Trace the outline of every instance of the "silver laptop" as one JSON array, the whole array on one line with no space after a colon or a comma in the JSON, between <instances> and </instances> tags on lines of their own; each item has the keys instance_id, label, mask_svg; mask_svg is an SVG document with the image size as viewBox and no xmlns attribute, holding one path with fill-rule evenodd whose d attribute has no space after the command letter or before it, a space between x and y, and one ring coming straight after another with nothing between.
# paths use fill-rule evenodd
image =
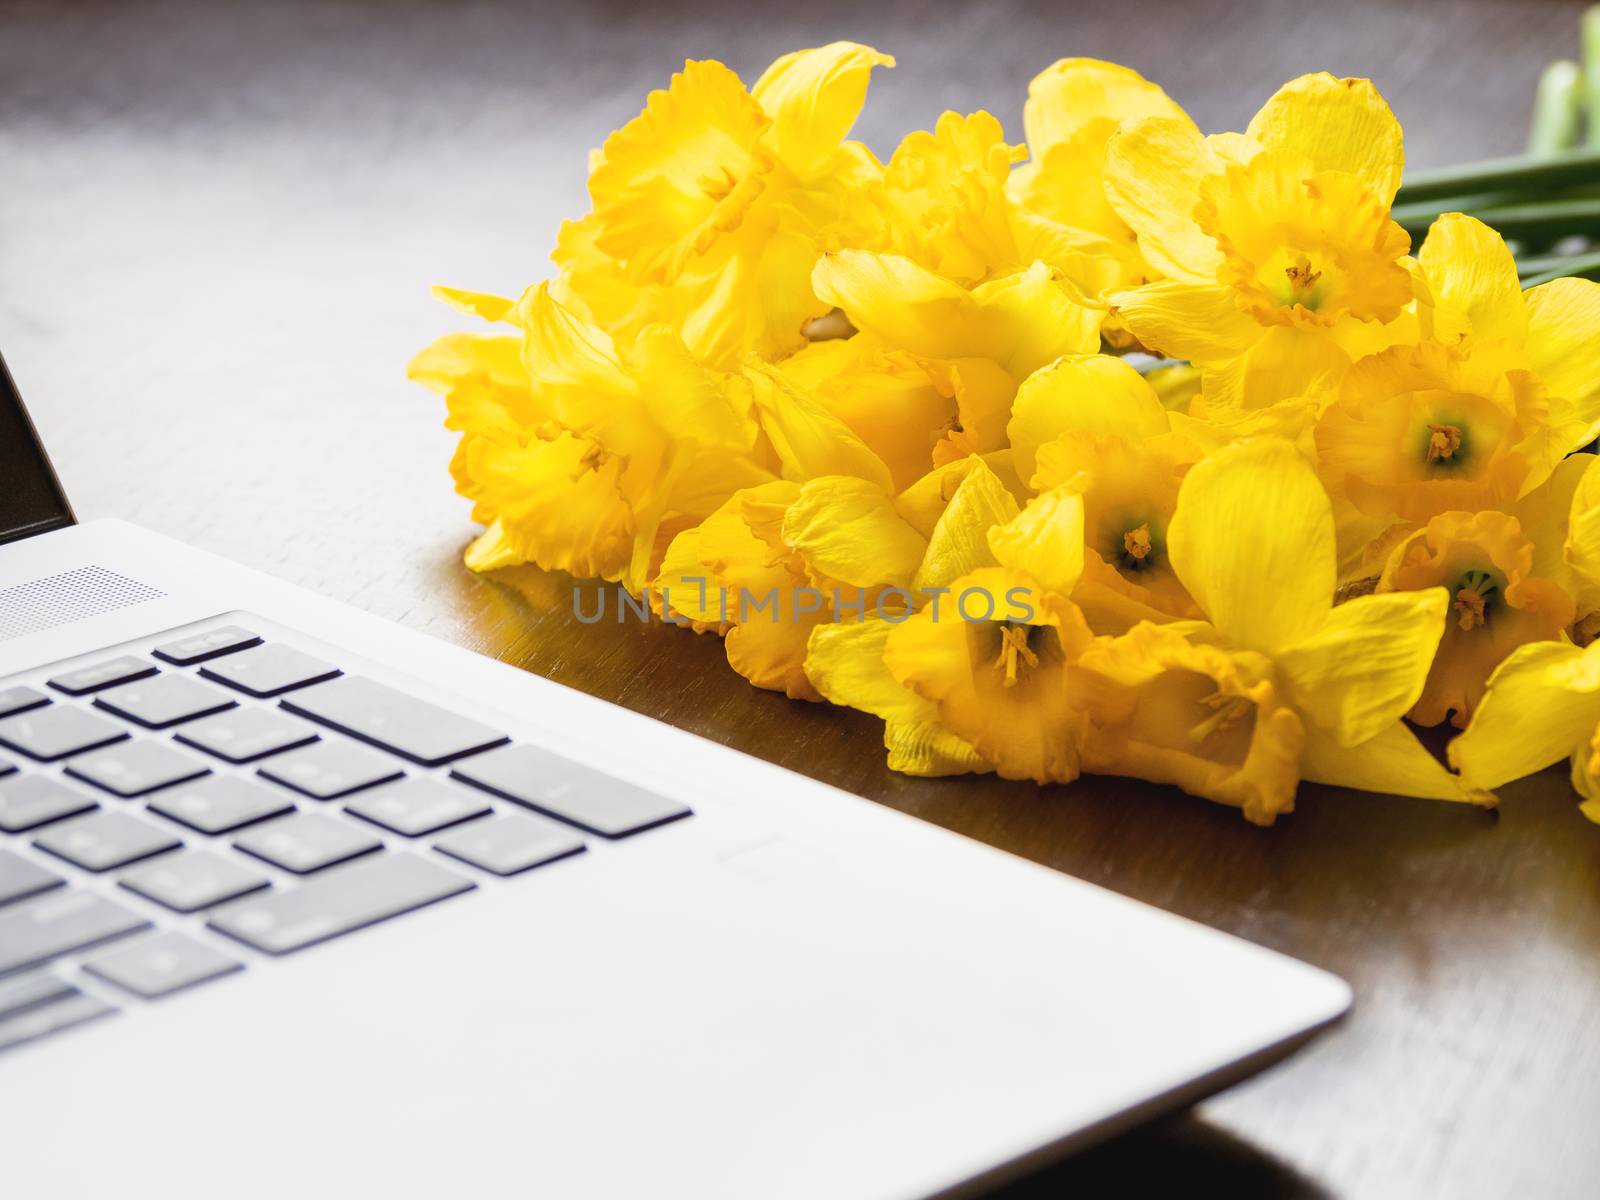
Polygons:
<instances>
[{"instance_id":1,"label":"silver laptop","mask_svg":"<svg viewBox=\"0 0 1600 1200\"><path fill-rule=\"evenodd\" d=\"M881 1200L978 1193L999 1180L1240 1079L1284 1055L1346 1011L1350 991L1337 978L115 520L77 525L13 387L0 368L0 1195L17 1198L366 1196Z\"/></svg>"}]
</instances>

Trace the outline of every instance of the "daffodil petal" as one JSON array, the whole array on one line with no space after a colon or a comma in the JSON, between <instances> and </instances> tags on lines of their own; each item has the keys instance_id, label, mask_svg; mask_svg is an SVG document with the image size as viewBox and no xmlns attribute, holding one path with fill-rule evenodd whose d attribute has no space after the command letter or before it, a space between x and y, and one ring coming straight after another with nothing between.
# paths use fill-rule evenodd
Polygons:
<instances>
[{"instance_id":1,"label":"daffodil petal","mask_svg":"<svg viewBox=\"0 0 1600 1200\"><path fill-rule=\"evenodd\" d=\"M1033 499L1018 516L1005 524L991 527L987 535L990 548L996 560L1002 565L1030 576L1048 591L1064 596L1070 595L1082 572L1084 561L1083 519L1084 509L1082 495L1064 488L1056 488Z\"/></svg>"},{"instance_id":2,"label":"daffodil petal","mask_svg":"<svg viewBox=\"0 0 1600 1200\"><path fill-rule=\"evenodd\" d=\"M432 288L433 295L438 299L462 312L480 317L486 321L495 322L514 323L514 311L517 303L516 299L480 292L437 285Z\"/></svg>"},{"instance_id":3,"label":"daffodil petal","mask_svg":"<svg viewBox=\"0 0 1600 1200\"><path fill-rule=\"evenodd\" d=\"M1140 249L1151 264L1169 278L1194 283L1212 283L1223 260L1215 241L1202 230L1193 215L1198 202L1201 179L1222 171L1222 161L1212 152L1193 124L1169 118L1151 117L1122 126L1107 144L1106 193L1120 217L1138 234Z\"/></svg>"},{"instance_id":4,"label":"daffodil petal","mask_svg":"<svg viewBox=\"0 0 1600 1200\"><path fill-rule=\"evenodd\" d=\"M1073 301L1048 267L1038 262L1025 271L980 285L971 292L902 256L845 250L823 256L814 269L812 283L818 297L844 311L856 328L889 346L933 359L988 358L1006 367L1017 380L1062 354L1091 352L1099 346L1100 311Z\"/></svg>"},{"instance_id":5,"label":"daffodil petal","mask_svg":"<svg viewBox=\"0 0 1600 1200\"><path fill-rule=\"evenodd\" d=\"M752 96L773 121L768 137L778 159L804 181L825 171L863 108L871 70L875 67L894 67L895 59L859 43L838 40L825 46L785 54L771 64L752 88Z\"/></svg>"},{"instance_id":6,"label":"daffodil petal","mask_svg":"<svg viewBox=\"0 0 1600 1200\"><path fill-rule=\"evenodd\" d=\"M972 455L937 466L895 497L896 508L911 526L929 538L961 483L971 471L980 466L992 473L1014 500L1019 502L1028 498L1028 492L1012 468L1012 451L1005 450L983 455Z\"/></svg>"},{"instance_id":7,"label":"daffodil petal","mask_svg":"<svg viewBox=\"0 0 1600 1200\"><path fill-rule=\"evenodd\" d=\"M1572 492L1562 556L1565 564L1576 577L1574 587L1580 618L1600 608L1600 455L1575 455L1567 461L1581 465L1582 474ZM1524 528L1535 540L1536 556L1543 546L1524 520ZM1541 570L1536 560L1535 573L1555 575L1551 570Z\"/></svg>"},{"instance_id":8,"label":"daffodil petal","mask_svg":"<svg viewBox=\"0 0 1600 1200\"><path fill-rule=\"evenodd\" d=\"M917 777L940 777L971 773L993 773L994 767L968 743L932 719L920 721L888 721L885 728L884 741L888 754L887 764L890 770ZM936 712L936 708L930 704L929 709Z\"/></svg>"},{"instance_id":9,"label":"daffodil petal","mask_svg":"<svg viewBox=\"0 0 1600 1200\"><path fill-rule=\"evenodd\" d=\"M1600 282L1566 277L1527 290L1528 329L1525 349L1531 369L1538 373L1552 394L1563 396L1575 405L1581 418L1593 428L1600 424Z\"/></svg>"},{"instance_id":10,"label":"daffodil petal","mask_svg":"<svg viewBox=\"0 0 1600 1200\"><path fill-rule=\"evenodd\" d=\"M1421 696L1443 629L1450 598L1442 587L1359 597L1333 608L1324 625L1307 639L1281 651L1275 657L1297 709L1342 747L1365 743L1404 715Z\"/></svg>"},{"instance_id":11,"label":"daffodil petal","mask_svg":"<svg viewBox=\"0 0 1600 1200\"><path fill-rule=\"evenodd\" d=\"M1470 335L1477 339L1499 338L1521 344L1527 332L1528 318L1516 264L1502 236L1482 222L1459 212L1442 215L1431 227L1417 258L1433 296L1434 337L1449 343Z\"/></svg>"},{"instance_id":12,"label":"daffodil petal","mask_svg":"<svg viewBox=\"0 0 1600 1200\"><path fill-rule=\"evenodd\" d=\"M1007 429L1016 471L1024 481L1032 479L1038 449L1069 429L1122 436L1135 440L1168 432L1168 415L1153 389L1140 374L1120 358L1099 354L1066 356L1032 373L1018 388Z\"/></svg>"},{"instance_id":13,"label":"daffodil petal","mask_svg":"<svg viewBox=\"0 0 1600 1200\"><path fill-rule=\"evenodd\" d=\"M1038 261L1025 271L980 285L971 293L981 312L980 330L982 339L975 353L961 356L991 358L1005 367L1019 381L1062 355L1094 353L1099 347L1103 311L1074 301L1049 267Z\"/></svg>"},{"instance_id":14,"label":"daffodil petal","mask_svg":"<svg viewBox=\"0 0 1600 1200\"><path fill-rule=\"evenodd\" d=\"M1383 727L1377 735L1354 747L1343 746L1329 734L1313 726L1307 726L1300 774L1307 781L1383 794L1461 802L1492 808L1496 802L1493 794L1473 782L1453 774L1424 747L1404 723L1397 720Z\"/></svg>"},{"instance_id":15,"label":"daffodil petal","mask_svg":"<svg viewBox=\"0 0 1600 1200\"><path fill-rule=\"evenodd\" d=\"M982 356L976 333L976 305L969 291L902 256L845 250L823 256L813 270L813 287L820 299L841 309L857 329L866 331L880 343L931 358Z\"/></svg>"},{"instance_id":16,"label":"daffodil petal","mask_svg":"<svg viewBox=\"0 0 1600 1200\"><path fill-rule=\"evenodd\" d=\"M464 563L471 570L479 573L521 563L525 560L507 538L502 520L497 519L470 544L464 554Z\"/></svg>"},{"instance_id":17,"label":"daffodil petal","mask_svg":"<svg viewBox=\"0 0 1600 1200\"><path fill-rule=\"evenodd\" d=\"M890 496L871 482L851 477L830 476L806 482L785 515L782 528L783 539L817 574L856 587L908 587L921 562L927 542L897 514Z\"/></svg>"},{"instance_id":18,"label":"daffodil petal","mask_svg":"<svg viewBox=\"0 0 1600 1200\"><path fill-rule=\"evenodd\" d=\"M1333 338L1308 330L1279 325L1271 327L1242 355L1222 365L1204 369L1202 393L1208 409L1253 410L1272 406L1288 399L1331 390L1350 364L1349 358Z\"/></svg>"},{"instance_id":19,"label":"daffodil petal","mask_svg":"<svg viewBox=\"0 0 1600 1200\"><path fill-rule=\"evenodd\" d=\"M522 338L508 334L487 334L456 333L443 336L415 356L407 366L408 378L440 394L447 394L464 379L480 375L496 386L520 389L529 388L529 377L522 361Z\"/></svg>"},{"instance_id":20,"label":"daffodil petal","mask_svg":"<svg viewBox=\"0 0 1600 1200\"><path fill-rule=\"evenodd\" d=\"M1225 362L1246 353L1265 333L1261 325L1238 307L1231 289L1213 283L1201 284L1169 280L1149 284L1135 290L1115 293L1111 298L1118 316L1145 346L1167 356L1202 364Z\"/></svg>"},{"instance_id":21,"label":"daffodil petal","mask_svg":"<svg viewBox=\"0 0 1600 1200\"><path fill-rule=\"evenodd\" d=\"M892 723L918 724L937 720L935 706L898 682L882 661L885 643L895 624L881 618L854 622L842 622L819 625L810 631L805 663L806 674L822 696L831 702L870 713Z\"/></svg>"},{"instance_id":22,"label":"daffodil petal","mask_svg":"<svg viewBox=\"0 0 1600 1200\"><path fill-rule=\"evenodd\" d=\"M784 478L800 481L830 475L849 475L864 479L888 494L892 489L892 478L886 465L858 436L817 402L804 394L774 369L761 364L751 364L745 374L751 385L758 421L776 450Z\"/></svg>"},{"instance_id":23,"label":"daffodil petal","mask_svg":"<svg viewBox=\"0 0 1600 1200\"><path fill-rule=\"evenodd\" d=\"M1513 651L1489 677L1487 690L1475 708L1467 729L1450 743L1447 754L1453 766L1478 787L1493 788L1558 762L1589 736L1600 717L1600 641L1583 650L1565 642L1545 641L1526 644Z\"/></svg>"},{"instance_id":24,"label":"daffodil petal","mask_svg":"<svg viewBox=\"0 0 1600 1200\"><path fill-rule=\"evenodd\" d=\"M1030 152L1037 160L1049 148L1068 141L1088 124L1099 122L1114 127L1116 123L1146 117L1164 117L1188 123L1188 115L1158 86L1128 67L1097 59L1080 57L1060 59L1031 79L1024 108L1024 130Z\"/></svg>"},{"instance_id":25,"label":"daffodil petal","mask_svg":"<svg viewBox=\"0 0 1600 1200\"><path fill-rule=\"evenodd\" d=\"M823 699L804 671L809 633L828 618L819 610L808 614L786 613L752 616L730 629L725 640L725 650L730 666L755 686L768 690L781 691L791 699L814 701Z\"/></svg>"},{"instance_id":26,"label":"daffodil petal","mask_svg":"<svg viewBox=\"0 0 1600 1200\"><path fill-rule=\"evenodd\" d=\"M930 535L926 554L913 582L913 588L919 593L948 586L956 579L980 568L993 566L997 562L988 540L989 529L1014 519L1020 511L1016 501L991 469L976 460L957 488Z\"/></svg>"},{"instance_id":27,"label":"daffodil petal","mask_svg":"<svg viewBox=\"0 0 1600 1200\"><path fill-rule=\"evenodd\" d=\"M1404 163L1403 136L1399 122L1369 79L1340 79L1326 73L1304 75L1285 84L1252 118L1245 135L1270 150L1286 150L1303 156L1313 171L1335 170L1351 172L1363 179L1386 205L1392 201L1400 183Z\"/></svg>"},{"instance_id":28,"label":"daffodil petal","mask_svg":"<svg viewBox=\"0 0 1600 1200\"><path fill-rule=\"evenodd\" d=\"M1185 477L1168 531L1168 552L1175 571L1211 622L1238 646L1272 652L1306 640L1322 627L1331 608L1336 562L1334 522L1328 497L1312 468L1290 443L1277 438L1236 442L1193 467Z\"/></svg>"}]
</instances>

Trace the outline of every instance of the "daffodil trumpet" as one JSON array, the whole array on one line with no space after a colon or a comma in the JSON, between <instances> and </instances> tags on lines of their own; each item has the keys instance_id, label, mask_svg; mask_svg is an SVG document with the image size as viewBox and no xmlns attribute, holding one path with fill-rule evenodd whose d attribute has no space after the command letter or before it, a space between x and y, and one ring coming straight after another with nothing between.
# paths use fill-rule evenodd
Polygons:
<instances>
[{"instance_id":1,"label":"daffodil trumpet","mask_svg":"<svg viewBox=\"0 0 1600 1200\"><path fill-rule=\"evenodd\" d=\"M848 705L879 717L890 768L922 776L976 773L1062 786L1090 772L1165 782L1266 826L1293 811L1303 782L1490 807L1499 785L1565 757L1593 814L1600 799L1600 476L1584 449L1600 434L1600 283L1560 274L1526 287L1502 234L1471 215L1434 208L1447 196L1493 196L1503 216L1533 186L1572 186L1600 162L1576 156L1409 179L1400 126L1370 81L1311 74L1285 83L1240 131L1204 132L1159 85L1116 63L1063 58L1030 81L1020 143L988 112L940 114L882 157L849 135L886 53L839 41L782 56L750 86L720 62L689 62L590 158L588 210L557 233L554 276L515 295L441 287L439 298L487 327L445 335L412 360L411 377L440 394L457 444L449 472L482 529L464 555L475 572L521 563L620 585L633 612L719 640L730 666L753 685L801 702ZM1460 731L1442 762L1416 736L1422 724ZM1548 259L1538 275L1583 263Z\"/></svg>"}]
</instances>

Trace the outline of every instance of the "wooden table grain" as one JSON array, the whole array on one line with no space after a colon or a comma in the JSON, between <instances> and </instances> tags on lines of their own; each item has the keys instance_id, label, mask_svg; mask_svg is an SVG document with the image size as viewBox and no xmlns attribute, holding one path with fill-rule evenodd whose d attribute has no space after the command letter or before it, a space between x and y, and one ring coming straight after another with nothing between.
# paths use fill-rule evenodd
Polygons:
<instances>
[{"instance_id":1,"label":"wooden table grain","mask_svg":"<svg viewBox=\"0 0 1600 1200\"><path fill-rule=\"evenodd\" d=\"M429 3L27 3L0 1L0 341L83 517L122 516L1059 869L1324 966L1354 983L1358 1007L1345 1025L1288 1063L1177 1118L1119 1139L1000 1193L1012 1199L1197 1189L1238 1196L1594 1196L1600 1180L1600 831L1580 818L1559 771L1505 789L1501 813L1306 787L1297 814L1264 833L1231 812L1160 788L1109 780L1045 789L984 779L916 781L887 773L875 720L757 693L725 667L717 641L675 629L574 621L569 580L524 569L476 579L458 565L472 527L444 472L450 446L435 399L403 380L408 355L459 320L427 297L433 281L510 292L543 275L557 220L581 210L584 157L688 56L721 57L750 79L779 51L848 36L899 55L900 68L877 79L860 132L880 152L945 108L990 107L1018 137L1024 82L1055 57L1092 54L1129 63L1161 82L1209 128L1237 128L1280 81L1313 68L1374 77L1405 123L1412 163L1434 165L1518 149L1540 66L1574 50L1579 3L1322 4L1128 0L1109 4L700 3L515 5Z\"/></svg>"}]
</instances>

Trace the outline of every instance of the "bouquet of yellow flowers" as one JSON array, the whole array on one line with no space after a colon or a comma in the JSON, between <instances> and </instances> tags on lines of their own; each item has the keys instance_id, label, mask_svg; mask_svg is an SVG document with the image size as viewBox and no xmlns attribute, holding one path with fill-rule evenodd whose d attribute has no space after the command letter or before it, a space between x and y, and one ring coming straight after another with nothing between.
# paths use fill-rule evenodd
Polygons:
<instances>
[{"instance_id":1,"label":"bouquet of yellow flowers","mask_svg":"<svg viewBox=\"0 0 1600 1200\"><path fill-rule=\"evenodd\" d=\"M555 277L514 298L439 288L442 299L504 330L447 335L413 360L411 376L444 395L459 442L450 471L485 529L465 555L474 571L524 562L615 582L661 618L723 637L729 664L754 685L881 716L891 767L922 776L974 771L1062 784L1087 771L1171 783L1265 825L1292 808L1298 780L1492 806L1494 787L1571 755L1574 786L1600 814L1600 490L1595 454L1577 453L1600 435L1600 282L1562 277L1526 290L1501 234L1467 214L1440 214L1417 249L1391 213L1403 167L1402 128L1370 81L1309 74L1283 85L1242 131L1205 134L1163 90L1129 69L1090 59L1060 60L1030 82L1020 146L989 113L945 114L881 161L848 135L884 53L845 41L780 57L750 88L720 62L691 61L590 159L591 212L559 230ZM1413 731L1448 721L1459 730L1442 762Z\"/></svg>"}]
</instances>

